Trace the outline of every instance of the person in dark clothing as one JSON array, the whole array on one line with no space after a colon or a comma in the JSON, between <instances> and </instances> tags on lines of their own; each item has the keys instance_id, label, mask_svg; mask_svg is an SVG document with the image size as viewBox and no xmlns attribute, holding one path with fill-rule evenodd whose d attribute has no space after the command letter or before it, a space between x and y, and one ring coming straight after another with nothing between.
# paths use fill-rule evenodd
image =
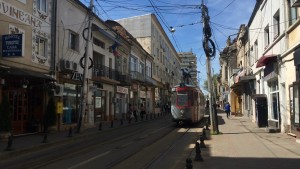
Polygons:
<instances>
[{"instance_id":1,"label":"person in dark clothing","mask_svg":"<svg viewBox=\"0 0 300 169\"><path fill-rule=\"evenodd\" d=\"M226 113L227 117L228 118L229 118L231 110L230 107L231 107L228 101L225 105L224 109Z\"/></svg>"},{"instance_id":2,"label":"person in dark clothing","mask_svg":"<svg viewBox=\"0 0 300 169\"><path fill-rule=\"evenodd\" d=\"M146 112L145 113L145 108L143 104L141 104L140 111L140 116L142 121L143 119L143 118Z\"/></svg>"},{"instance_id":3,"label":"person in dark clothing","mask_svg":"<svg viewBox=\"0 0 300 169\"><path fill-rule=\"evenodd\" d=\"M133 108L133 113L135 120L136 123L137 121L137 107L135 105Z\"/></svg>"}]
</instances>

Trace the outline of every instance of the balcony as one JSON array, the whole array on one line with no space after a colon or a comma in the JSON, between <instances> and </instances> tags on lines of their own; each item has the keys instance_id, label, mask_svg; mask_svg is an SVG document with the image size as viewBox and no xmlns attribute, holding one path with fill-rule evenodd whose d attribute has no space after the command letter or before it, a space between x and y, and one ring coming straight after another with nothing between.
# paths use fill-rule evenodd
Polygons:
<instances>
[{"instance_id":1,"label":"balcony","mask_svg":"<svg viewBox=\"0 0 300 169\"><path fill-rule=\"evenodd\" d=\"M157 82L151 77L147 76L145 78L145 83L150 86L157 86Z\"/></svg>"},{"instance_id":2,"label":"balcony","mask_svg":"<svg viewBox=\"0 0 300 169\"><path fill-rule=\"evenodd\" d=\"M113 69L103 65L95 64L93 68L92 79L96 81L102 81L113 84L119 84L119 82L117 76L117 71L116 71Z\"/></svg>"},{"instance_id":3,"label":"balcony","mask_svg":"<svg viewBox=\"0 0 300 169\"><path fill-rule=\"evenodd\" d=\"M122 74L121 72L117 71L117 78L119 82L120 80L120 85L126 86L130 86L132 81L131 78L132 77L128 74Z\"/></svg>"},{"instance_id":4,"label":"balcony","mask_svg":"<svg viewBox=\"0 0 300 169\"><path fill-rule=\"evenodd\" d=\"M145 78L143 74L137 71L131 71L130 74L131 79L136 81L143 82L145 81Z\"/></svg>"}]
</instances>

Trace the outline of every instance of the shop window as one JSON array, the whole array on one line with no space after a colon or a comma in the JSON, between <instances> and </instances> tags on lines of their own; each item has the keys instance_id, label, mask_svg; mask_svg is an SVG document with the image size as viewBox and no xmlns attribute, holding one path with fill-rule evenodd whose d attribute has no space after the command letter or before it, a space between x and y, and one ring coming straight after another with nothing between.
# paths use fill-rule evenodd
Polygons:
<instances>
[{"instance_id":1,"label":"shop window","mask_svg":"<svg viewBox=\"0 0 300 169\"><path fill-rule=\"evenodd\" d=\"M292 114L292 124L298 126L299 126L300 121L300 117L299 119L300 116L299 105L300 104L299 99L299 85L300 87L299 83L294 83L293 88L293 110L294 114Z\"/></svg>"},{"instance_id":2,"label":"shop window","mask_svg":"<svg viewBox=\"0 0 300 169\"><path fill-rule=\"evenodd\" d=\"M274 81L269 82L270 92L271 111L271 118L274 120L279 120L280 110L279 92L278 87L278 81L276 80Z\"/></svg>"},{"instance_id":3,"label":"shop window","mask_svg":"<svg viewBox=\"0 0 300 169\"><path fill-rule=\"evenodd\" d=\"M63 111L63 123L66 124L77 123L78 117L79 104L78 102L80 98L80 94L79 93L80 89L76 90L77 89L75 85L71 84L67 84L64 88L63 99L63 106L64 104Z\"/></svg>"}]
</instances>

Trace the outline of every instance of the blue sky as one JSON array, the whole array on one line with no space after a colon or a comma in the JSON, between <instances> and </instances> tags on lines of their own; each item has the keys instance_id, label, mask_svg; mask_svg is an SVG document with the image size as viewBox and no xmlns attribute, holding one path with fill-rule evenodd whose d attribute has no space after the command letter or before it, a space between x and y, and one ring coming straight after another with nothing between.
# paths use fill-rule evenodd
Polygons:
<instances>
[{"instance_id":1,"label":"blue sky","mask_svg":"<svg viewBox=\"0 0 300 169\"><path fill-rule=\"evenodd\" d=\"M205 60L206 60L202 46L202 35L201 10L199 7L202 2L201 0L94 0L94 4L96 9L96 12L101 19L105 20L109 19L111 20L152 13L156 14L173 45L178 52L187 52L191 51L197 55L198 72L200 70L200 85L202 86L204 81L206 79L206 69ZM214 41L217 47L217 53L215 57L211 62L214 73L219 73L220 68L219 61L219 52L226 46L226 40L229 35L236 34L241 24L247 24L255 5L256 0L204 0L204 4L208 7L211 25L213 32L212 40ZM168 29L172 26L176 31L172 34ZM88 6L90 0L80 0ZM237 36L232 36L233 38Z\"/></svg>"}]
</instances>

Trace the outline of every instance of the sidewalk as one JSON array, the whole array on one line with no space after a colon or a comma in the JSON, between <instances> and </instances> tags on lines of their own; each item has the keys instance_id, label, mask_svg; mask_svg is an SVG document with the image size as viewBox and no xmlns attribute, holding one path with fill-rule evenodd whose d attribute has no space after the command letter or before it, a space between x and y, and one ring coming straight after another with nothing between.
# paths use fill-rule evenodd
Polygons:
<instances>
[{"instance_id":1,"label":"sidewalk","mask_svg":"<svg viewBox=\"0 0 300 169\"><path fill-rule=\"evenodd\" d=\"M258 128L248 117L237 117L231 116L228 120L225 113L218 114L219 130L222 134L218 135L212 135L210 140L205 140L204 142L207 148L201 148L201 155L204 161L195 161L195 150L193 150L191 157L193 160L193 164L194 168L217 169L266 169L298 169L300 165L300 144L295 142L295 138L284 133L270 133L264 128Z\"/></svg>"}]
</instances>

